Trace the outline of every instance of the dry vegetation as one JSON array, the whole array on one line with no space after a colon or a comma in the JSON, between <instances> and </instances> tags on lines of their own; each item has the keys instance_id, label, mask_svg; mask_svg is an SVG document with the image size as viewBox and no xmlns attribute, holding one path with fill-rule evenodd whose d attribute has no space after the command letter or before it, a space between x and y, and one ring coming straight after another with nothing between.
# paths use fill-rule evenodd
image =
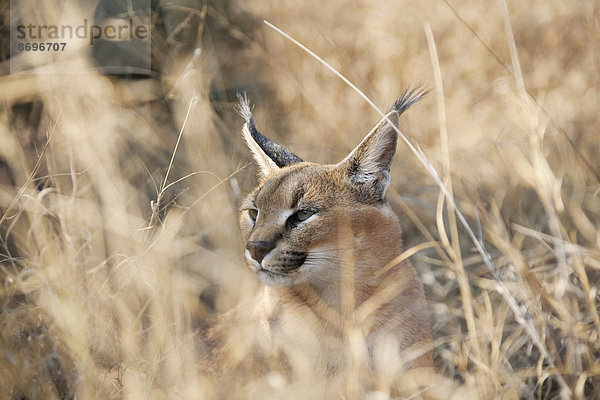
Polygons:
<instances>
[{"instance_id":1,"label":"dry vegetation","mask_svg":"<svg viewBox=\"0 0 600 400\"><path fill-rule=\"evenodd\" d=\"M434 91L406 115L403 128L421 148L446 183L492 263L487 265L432 177L403 143L398 147L388 199L403 221L407 249L415 249L412 260L425 283L434 323L436 365L441 374L476 388L480 398L598 398L600 394L600 182L600 82L600 6L594 1L510 1L486 2L405 1L387 2L175 1L162 1L153 35L153 63L156 74L152 78L71 74L90 60L72 60L60 76L9 75L7 53L8 2L1 2L0 75L0 399L101 398L203 398L211 384L197 367L194 332L214 308L220 312L249 297L257 285L243 266L241 241L236 222L237 201L255 184L256 171L239 133L242 122L232 109L236 91L244 88L256 104L256 121L266 135L286 145L303 158L320 162L337 161L353 148L380 116L359 96L314 59L262 23L264 18L290 33L338 69L385 110L406 87L418 81ZM57 20L55 1L47 1L21 16L26 20ZM184 130L175 154L179 130Z\"/></svg>"}]
</instances>

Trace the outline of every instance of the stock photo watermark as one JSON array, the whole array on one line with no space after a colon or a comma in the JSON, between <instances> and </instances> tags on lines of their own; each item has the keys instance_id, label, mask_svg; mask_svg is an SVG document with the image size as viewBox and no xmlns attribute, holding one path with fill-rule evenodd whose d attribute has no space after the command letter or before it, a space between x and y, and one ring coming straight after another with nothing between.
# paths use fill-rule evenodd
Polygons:
<instances>
[{"instance_id":1,"label":"stock photo watermark","mask_svg":"<svg viewBox=\"0 0 600 400\"><path fill-rule=\"evenodd\" d=\"M92 15L70 9L65 13L58 12L54 15L46 16L46 20L42 20L31 4L21 0L11 0L10 17L11 24L10 37L11 50L10 73L49 74L70 74L98 72L108 74L127 74L146 75L151 74L151 15L150 0L135 1L135 7L110 0L99 0Z\"/></svg>"}]
</instances>

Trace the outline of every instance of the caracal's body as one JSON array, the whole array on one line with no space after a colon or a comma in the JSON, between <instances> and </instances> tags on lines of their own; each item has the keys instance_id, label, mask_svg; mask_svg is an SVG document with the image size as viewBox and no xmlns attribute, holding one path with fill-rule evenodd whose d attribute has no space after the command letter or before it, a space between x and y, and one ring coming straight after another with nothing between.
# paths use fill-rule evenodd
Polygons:
<instances>
[{"instance_id":1,"label":"caracal's body","mask_svg":"<svg viewBox=\"0 0 600 400\"><path fill-rule=\"evenodd\" d=\"M217 385L212 395L221 398L339 399L412 395L422 384L423 374L432 370L432 333L421 281L408 261L397 262L402 250L401 230L398 220L384 198L389 182L389 173L397 142L396 125L400 114L422 96L413 90L404 94L389 113L344 160L337 164L323 165L305 162L284 148L261 135L256 129L247 103L242 101L241 112L247 121L242 132L262 172L261 182L244 201L240 209L240 226L246 246L245 257L248 265L265 285L253 303L242 305L220 317L204 338L204 351Z\"/></svg>"}]
</instances>

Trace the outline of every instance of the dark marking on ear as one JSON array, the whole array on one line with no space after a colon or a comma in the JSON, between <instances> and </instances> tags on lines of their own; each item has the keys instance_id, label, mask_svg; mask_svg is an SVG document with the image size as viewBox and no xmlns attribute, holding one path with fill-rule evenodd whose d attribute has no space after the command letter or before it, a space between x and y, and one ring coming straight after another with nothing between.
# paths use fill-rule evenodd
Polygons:
<instances>
[{"instance_id":1,"label":"dark marking on ear","mask_svg":"<svg viewBox=\"0 0 600 400\"><path fill-rule=\"evenodd\" d=\"M260 133L255 127L253 119L252 117L247 121L251 136L254 140L261 148L275 163L279 168L304 161L303 160L282 146L270 140Z\"/></svg>"},{"instance_id":2,"label":"dark marking on ear","mask_svg":"<svg viewBox=\"0 0 600 400\"><path fill-rule=\"evenodd\" d=\"M303 160L282 146L272 141L260 133L255 126L249 102L246 96L238 92L238 99L237 110L240 115L245 119L247 131L244 136L255 157L261 166L269 170L268 166L273 164L280 168L304 161Z\"/></svg>"}]
</instances>

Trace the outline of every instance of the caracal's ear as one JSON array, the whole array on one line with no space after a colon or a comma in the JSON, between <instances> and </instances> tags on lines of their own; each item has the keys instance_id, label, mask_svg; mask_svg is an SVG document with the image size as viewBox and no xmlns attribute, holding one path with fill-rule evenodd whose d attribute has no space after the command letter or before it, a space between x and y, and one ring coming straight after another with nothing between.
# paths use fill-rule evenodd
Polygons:
<instances>
[{"instance_id":1,"label":"caracal's ear","mask_svg":"<svg viewBox=\"0 0 600 400\"><path fill-rule=\"evenodd\" d=\"M261 172L264 177L281 168L295 163L302 162L300 158L283 147L262 135L255 127L249 102L246 96L238 95L238 102L237 109L240 114L246 121L242 129L243 136L256 161L260 168Z\"/></svg>"},{"instance_id":2,"label":"caracal's ear","mask_svg":"<svg viewBox=\"0 0 600 400\"><path fill-rule=\"evenodd\" d=\"M396 131L400 115L427 93L417 88L405 91L395 103L391 110L372 130L363 140L338 166L344 169L350 184L359 186L362 192L370 198L383 199L390 182L390 170L397 145L398 135Z\"/></svg>"}]
</instances>

